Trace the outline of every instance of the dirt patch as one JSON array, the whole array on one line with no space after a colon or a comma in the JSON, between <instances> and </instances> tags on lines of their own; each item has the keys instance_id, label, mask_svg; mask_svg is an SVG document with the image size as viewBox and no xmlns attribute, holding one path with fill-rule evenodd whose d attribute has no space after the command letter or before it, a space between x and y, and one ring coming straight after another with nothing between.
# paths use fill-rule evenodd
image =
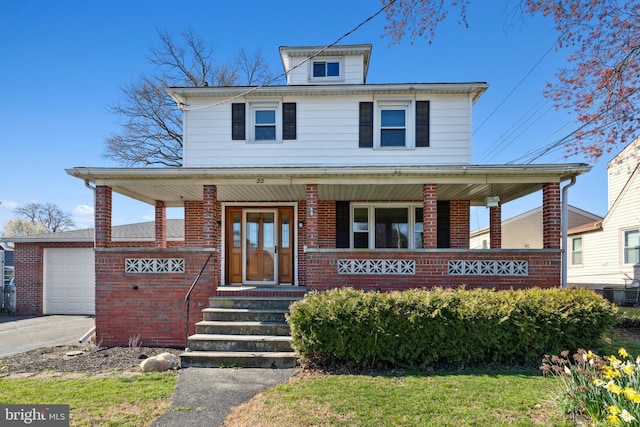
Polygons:
<instances>
[{"instance_id":1,"label":"dirt patch","mask_svg":"<svg viewBox=\"0 0 640 427\"><path fill-rule=\"evenodd\" d=\"M45 375L53 373L84 374L100 374L141 372L139 365L145 358L154 356L164 352L169 352L177 356L181 353L183 349L153 347L101 347L89 346L85 347L67 346L44 348L6 357L0 357L0 377L12 376L24 376Z\"/></svg>"}]
</instances>

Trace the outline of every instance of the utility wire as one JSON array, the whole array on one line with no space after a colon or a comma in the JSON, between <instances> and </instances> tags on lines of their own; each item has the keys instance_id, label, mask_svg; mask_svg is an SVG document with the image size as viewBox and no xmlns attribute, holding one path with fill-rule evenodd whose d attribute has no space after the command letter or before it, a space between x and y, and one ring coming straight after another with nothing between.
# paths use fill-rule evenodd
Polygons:
<instances>
[{"instance_id":1,"label":"utility wire","mask_svg":"<svg viewBox=\"0 0 640 427\"><path fill-rule=\"evenodd\" d=\"M188 108L183 104L179 104L179 108L183 111L193 111L205 109L224 104L247 95L257 90L266 86L283 77L286 77L288 73L294 70L320 55L328 49L336 45L341 41L359 29L384 11L396 2L396 0L390 0L390 1L374 13L358 24L353 28L341 36L332 43L322 48L315 53L287 71L284 72L276 76L270 80L257 86L251 88L242 93L219 102L198 107Z\"/></svg>"}]
</instances>

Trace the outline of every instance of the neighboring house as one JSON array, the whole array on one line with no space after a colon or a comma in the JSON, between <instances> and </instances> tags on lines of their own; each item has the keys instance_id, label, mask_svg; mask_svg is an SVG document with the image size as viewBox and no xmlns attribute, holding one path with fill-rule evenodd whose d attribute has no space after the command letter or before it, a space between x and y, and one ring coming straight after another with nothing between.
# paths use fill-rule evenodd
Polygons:
<instances>
[{"instance_id":1,"label":"neighboring house","mask_svg":"<svg viewBox=\"0 0 640 427\"><path fill-rule=\"evenodd\" d=\"M501 248L506 249L539 249L543 248L543 241L542 230L543 226L542 207L538 207L502 221L502 231ZM603 218L591 213L573 206L569 205L567 209L568 211L568 227L571 228L601 220ZM490 239L489 225L470 232L470 249L486 249L490 248Z\"/></svg>"},{"instance_id":2,"label":"neighboring house","mask_svg":"<svg viewBox=\"0 0 640 427\"><path fill-rule=\"evenodd\" d=\"M396 290L440 286L494 287L499 289L560 285L561 183L591 170L584 164L524 165L472 165L471 152L472 107L488 87L486 83L412 83L366 84L371 44L327 47L280 47L280 54L287 77L287 85L259 87L172 87L167 90L183 113L183 168L74 168L66 171L95 190L95 305L98 340L105 345L126 345L133 335L149 345L185 345L185 295L195 280L190 308L188 330L192 331L210 297L222 292L245 296L288 295L347 286L367 290ZM500 249L501 203L542 190L543 248L516 251ZM111 224L113 192L155 206L154 242L116 242ZM470 206L490 205L492 250L469 250ZM168 241L166 211L168 207L184 208L184 238L180 241ZM43 284L17 266L16 277L23 275L22 289L37 296Z\"/></svg>"},{"instance_id":3,"label":"neighboring house","mask_svg":"<svg viewBox=\"0 0 640 427\"><path fill-rule=\"evenodd\" d=\"M604 219L569 229L568 236L568 284L597 287L630 285L633 280L640 280L640 136L608 163L608 211Z\"/></svg>"}]
</instances>

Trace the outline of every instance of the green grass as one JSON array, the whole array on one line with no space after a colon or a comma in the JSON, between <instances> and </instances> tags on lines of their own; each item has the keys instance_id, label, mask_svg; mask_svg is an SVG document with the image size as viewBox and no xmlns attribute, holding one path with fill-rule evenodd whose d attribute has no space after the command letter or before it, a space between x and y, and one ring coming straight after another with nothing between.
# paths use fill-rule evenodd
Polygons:
<instances>
[{"instance_id":1,"label":"green grass","mask_svg":"<svg viewBox=\"0 0 640 427\"><path fill-rule=\"evenodd\" d=\"M101 378L90 377L76 378L24 378L0 379L0 404L70 404L70 424L74 426L100 425L105 426L144 426L150 423L169 409L177 378L176 372L139 374L131 377L118 377L114 376Z\"/></svg>"},{"instance_id":2,"label":"green grass","mask_svg":"<svg viewBox=\"0 0 640 427\"><path fill-rule=\"evenodd\" d=\"M542 377L540 373L531 371L503 372L474 371L466 373L428 374L410 374L395 376L346 375L307 375L276 387L264 393L261 399L256 399L245 406L236 408L225 425L232 426L252 425L257 426L281 425L294 426L531 426L539 425L552 426L571 426L552 398L558 385L555 379Z\"/></svg>"}]
</instances>

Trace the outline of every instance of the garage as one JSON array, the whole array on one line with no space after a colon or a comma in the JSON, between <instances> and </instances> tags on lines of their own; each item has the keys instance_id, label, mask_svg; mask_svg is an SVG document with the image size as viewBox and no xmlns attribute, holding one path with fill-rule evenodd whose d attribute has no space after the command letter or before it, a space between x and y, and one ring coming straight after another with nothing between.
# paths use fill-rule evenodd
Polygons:
<instances>
[{"instance_id":1,"label":"garage","mask_svg":"<svg viewBox=\"0 0 640 427\"><path fill-rule=\"evenodd\" d=\"M95 315L95 260L93 248L48 248L44 250L43 293L43 314L72 314Z\"/></svg>"}]
</instances>

